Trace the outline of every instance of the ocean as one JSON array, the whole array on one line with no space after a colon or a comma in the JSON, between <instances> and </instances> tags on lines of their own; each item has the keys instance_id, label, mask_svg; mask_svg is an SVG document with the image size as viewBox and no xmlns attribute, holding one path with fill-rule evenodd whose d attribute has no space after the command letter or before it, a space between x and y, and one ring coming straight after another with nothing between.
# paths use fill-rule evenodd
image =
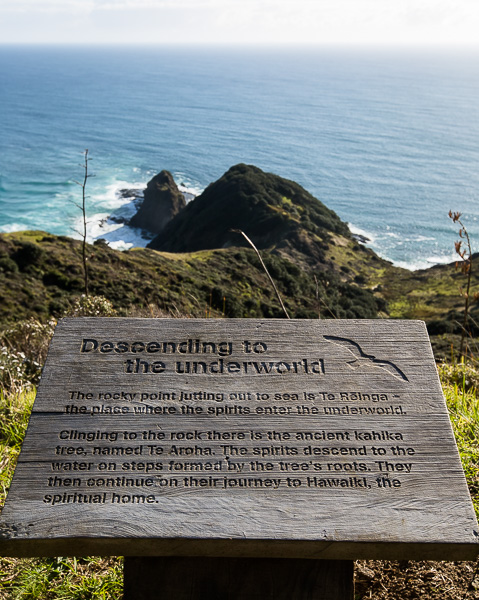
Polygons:
<instances>
[{"instance_id":1,"label":"ocean","mask_svg":"<svg viewBox=\"0 0 479 600\"><path fill-rule=\"evenodd\" d=\"M91 179L87 181L89 238L106 237L114 247L123 248L146 243L140 233L107 219L110 214L132 214L132 194L120 191L139 189L159 170L168 169L184 190L195 195L237 162L249 163L299 183L351 225L352 231L369 237L369 247L401 267L416 269L453 260L458 227L448 218L448 210L461 211L475 247L479 242L479 54L470 50L422 49L295 48L135 47L64 47L0 46L0 232L35 229L77 237L81 215L77 205L81 198L83 150L89 149Z\"/></svg>"}]
</instances>

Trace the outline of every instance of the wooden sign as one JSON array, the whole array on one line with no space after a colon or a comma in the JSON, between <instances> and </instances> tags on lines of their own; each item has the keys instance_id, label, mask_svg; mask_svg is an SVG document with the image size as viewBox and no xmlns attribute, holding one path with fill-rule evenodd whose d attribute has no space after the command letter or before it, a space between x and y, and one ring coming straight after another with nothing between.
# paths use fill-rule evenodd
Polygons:
<instances>
[{"instance_id":1,"label":"wooden sign","mask_svg":"<svg viewBox=\"0 0 479 600\"><path fill-rule=\"evenodd\" d=\"M55 332L23 447L0 523L1 555L19 556L109 554L113 555L256 556L336 559L379 558L474 559L478 551L478 528L459 458L424 323L411 321L136 319L79 318L61 320Z\"/></svg>"}]
</instances>

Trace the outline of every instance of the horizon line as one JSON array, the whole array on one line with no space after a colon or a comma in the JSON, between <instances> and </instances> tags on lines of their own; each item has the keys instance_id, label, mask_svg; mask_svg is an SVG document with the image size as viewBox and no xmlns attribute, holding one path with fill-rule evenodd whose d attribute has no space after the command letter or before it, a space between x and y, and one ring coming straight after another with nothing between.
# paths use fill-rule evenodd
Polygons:
<instances>
[{"instance_id":1,"label":"horizon line","mask_svg":"<svg viewBox=\"0 0 479 600\"><path fill-rule=\"evenodd\" d=\"M0 47L59 47L84 48L91 47L130 48L134 47L141 48L170 48L193 47L214 48L289 49L293 48L344 49L353 48L376 49L380 48L404 50L411 49L429 50L442 49L454 49L479 50L479 40L475 42L440 42L428 43L382 42L360 41L348 42L344 41L328 42L285 42L281 43L269 42L242 42L236 41L230 42L178 41L156 42L124 41L120 42L106 41L83 42L79 41L70 42L66 41L25 41L0 41Z\"/></svg>"}]
</instances>

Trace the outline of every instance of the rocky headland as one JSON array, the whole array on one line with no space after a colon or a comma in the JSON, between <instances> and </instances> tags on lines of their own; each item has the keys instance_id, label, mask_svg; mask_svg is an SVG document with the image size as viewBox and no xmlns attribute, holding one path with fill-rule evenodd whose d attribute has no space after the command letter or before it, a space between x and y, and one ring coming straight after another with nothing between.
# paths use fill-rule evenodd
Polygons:
<instances>
[{"instance_id":1,"label":"rocky headland","mask_svg":"<svg viewBox=\"0 0 479 600\"><path fill-rule=\"evenodd\" d=\"M296 183L249 165L240 164L232 167L188 204L168 171L162 171L149 182L142 199L139 193L136 200L139 207L129 224L151 232L149 248L116 251L100 240L88 246L91 293L108 297L120 314L151 314L155 310L195 316L255 317L281 317L282 313L257 256L237 230L244 231L260 251L280 291L291 316L301 318L423 318L441 347L442 336L459 334L464 300L459 291L464 284L464 276L451 264L412 272L396 267L373 252L351 234L347 225L331 210ZM0 235L0 325L29 315L44 318L63 315L75 296L83 292L80 242L67 237L31 231ZM478 284L476 256L473 262L473 287ZM477 305L473 305L473 319L478 322Z\"/></svg>"}]
</instances>

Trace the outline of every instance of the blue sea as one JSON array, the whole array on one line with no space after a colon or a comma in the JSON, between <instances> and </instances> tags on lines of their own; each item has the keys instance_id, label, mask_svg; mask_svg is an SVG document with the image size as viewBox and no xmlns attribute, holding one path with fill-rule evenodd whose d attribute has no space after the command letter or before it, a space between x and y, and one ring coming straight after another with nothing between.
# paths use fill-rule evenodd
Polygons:
<instances>
[{"instance_id":1,"label":"blue sea","mask_svg":"<svg viewBox=\"0 0 479 600\"><path fill-rule=\"evenodd\" d=\"M234 164L244 162L298 182L350 224L352 231L367 235L369 247L398 265L413 269L453 260L457 228L448 217L449 210L461 211L475 247L479 248L479 54L465 50L423 49L393 49L154 47L58 47L0 46L0 232L35 229L76 236L81 215L77 206L81 196L83 150L89 148L91 178L87 181L89 238L106 237L116 248L145 243L139 233L106 218L113 213L127 215L133 211L132 194L119 193L125 189L142 189L153 175L163 169L170 170L184 191L197 194Z\"/></svg>"}]
</instances>

